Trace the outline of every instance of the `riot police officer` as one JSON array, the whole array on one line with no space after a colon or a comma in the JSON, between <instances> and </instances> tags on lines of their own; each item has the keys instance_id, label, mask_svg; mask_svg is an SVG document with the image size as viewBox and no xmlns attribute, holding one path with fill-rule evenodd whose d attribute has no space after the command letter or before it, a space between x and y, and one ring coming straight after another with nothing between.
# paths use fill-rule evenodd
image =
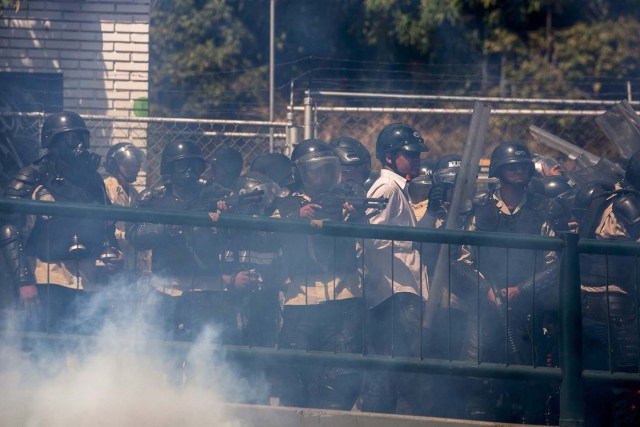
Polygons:
<instances>
[{"instance_id":1,"label":"riot police officer","mask_svg":"<svg viewBox=\"0 0 640 427\"><path fill-rule=\"evenodd\" d=\"M404 242L373 239L365 241L365 266L367 273L365 284L368 313L368 351L373 354L418 357L421 353L422 336L421 329L421 313L428 294L426 268L422 268L420 255L411 242ZM376 156L382 167L379 178L373 183L367 194L370 198L387 197L389 201L383 210L368 213L370 223L414 227L417 223L407 192L407 182L420 174L420 155L429 150L418 131L403 123L394 123L383 128L376 139ZM399 398L407 403L408 409L399 411L414 414L423 414L424 390L415 375L401 373L394 375L382 372L368 372L364 387L362 409L366 411L385 412L396 412Z\"/></svg>"},{"instance_id":2,"label":"riot police officer","mask_svg":"<svg viewBox=\"0 0 640 427\"><path fill-rule=\"evenodd\" d=\"M330 145L334 148L335 152L339 158L342 166L341 171L341 182L354 184L362 187L370 175L371 169L371 156L367 148L359 141L353 138L346 136L341 136L331 141Z\"/></svg>"},{"instance_id":3,"label":"riot police officer","mask_svg":"<svg viewBox=\"0 0 640 427\"><path fill-rule=\"evenodd\" d=\"M282 258L282 250L279 235L270 232L243 230L230 230L223 257L223 276L228 289L235 292L242 305L241 316L243 320L243 342L253 346L272 346L276 344L279 316L278 293L284 286L286 275ZM277 198L282 196L282 189L268 177L258 172L251 171L237 179L233 185L234 194L249 194L261 191L262 195L239 206L233 213L258 217L269 217L274 211Z\"/></svg>"},{"instance_id":4,"label":"riot police officer","mask_svg":"<svg viewBox=\"0 0 640 427\"><path fill-rule=\"evenodd\" d=\"M283 250L289 278L284 298L283 325L280 337L280 347L348 353L362 353L362 293L355 239L314 235L283 235ZM340 161L330 145L320 140L312 139L301 142L292 152L292 160L300 191L292 193L287 202L280 204L280 216L287 218L298 218L335 221L345 221L346 215L343 204L326 204L324 195L330 196L339 186L341 166ZM361 374L355 369L307 367L303 369L293 366L284 373L286 381L281 394L281 400L285 405L304 406L349 410L353 406L360 388Z\"/></svg>"},{"instance_id":5,"label":"riot police officer","mask_svg":"<svg viewBox=\"0 0 640 427\"><path fill-rule=\"evenodd\" d=\"M233 183L240 175L243 168L244 162L242 154L237 150L231 147L225 146L214 153L214 157L211 161L211 172L213 180L218 184L226 188L230 188Z\"/></svg>"},{"instance_id":6,"label":"riot police officer","mask_svg":"<svg viewBox=\"0 0 640 427\"><path fill-rule=\"evenodd\" d=\"M251 165L250 170L253 171L258 172L270 178L282 188L287 188L293 184L294 180L291 161L288 157L280 153L268 153L256 158Z\"/></svg>"},{"instance_id":7,"label":"riot police officer","mask_svg":"<svg viewBox=\"0 0 640 427\"><path fill-rule=\"evenodd\" d=\"M21 304L27 311L28 328L55 331L70 330L76 332L82 331L73 319L87 297L87 292L100 290L108 281L110 274L121 267L122 259L112 226L103 220L40 216L25 216L12 215L2 227L0 237L0 248L12 272L17 293ZM18 199L73 202L103 205L109 204L103 181L97 172L99 156L90 152L90 133L81 117L72 111L48 115L43 123L40 143L46 154L32 164L20 170L9 184L5 192L5 197Z\"/></svg>"},{"instance_id":8,"label":"riot police officer","mask_svg":"<svg viewBox=\"0 0 640 427\"><path fill-rule=\"evenodd\" d=\"M115 144L109 149L105 158L105 169L109 175L104 179L104 183L107 194L111 204L126 207L132 207L136 205L139 193L133 185L135 182L142 166L144 159L144 155L141 149L128 142L120 142ZM136 268L136 255L134 250L126 240L126 227L124 222L118 221L115 225L116 238L124 255L125 269L132 271Z\"/></svg>"},{"instance_id":9,"label":"riot police officer","mask_svg":"<svg viewBox=\"0 0 640 427\"><path fill-rule=\"evenodd\" d=\"M530 319L541 319L541 308L555 308L557 301L557 258L555 253L538 253L532 250L463 246L459 266L462 272L468 267L474 272L472 276L480 286L480 310L478 326L478 313L471 313L465 352L470 360L501 363L531 364L534 356L531 351L531 342L542 343L542 336L532 337L532 333L538 334L540 328L534 330ZM492 152L488 177L498 178L501 184L498 189L477 195L468 225L467 230L491 231L548 236L554 236L556 226L566 227L567 219L555 202L527 191L527 185L534 172L534 165L528 147L516 142L500 143ZM491 390L500 390L502 407L496 411L489 389L469 387L468 405L471 417L484 419L493 417L504 420L529 421L542 421L543 411L540 400L544 396L532 397L523 395L523 387L519 384L505 384L493 380ZM536 298L538 311L534 314L530 311L532 298ZM470 307L477 306L478 302L471 302ZM535 287L536 295L531 296Z\"/></svg>"},{"instance_id":10,"label":"riot police officer","mask_svg":"<svg viewBox=\"0 0 640 427\"><path fill-rule=\"evenodd\" d=\"M216 323L221 329L221 339L226 342L237 342L238 334L233 308L226 300L220 266L221 243L216 228L198 227L145 223L135 225L129 234L137 249L150 249L152 253L152 273L147 283L161 302L159 308L166 318L165 331L171 337L178 339L192 339L207 323ZM141 193L139 207L180 211L215 211L217 201L228 193L226 189L201 179L206 164L200 149L193 141L171 141L163 150L161 160L162 186Z\"/></svg>"},{"instance_id":11,"label":"riot police officer","mask_svg":"<svg viewBox=\"0 0 640 427\"><path fill-rule=\"evenodd\" d=\"M583 314L583 341L585 360L585 369L606 370L617 372L638 372L637 286L634 265L636 261L633 256L581 254L581 279ZM605 183L596 182L586 186L586 190L579 198L586 207L579 226L579 235L584 238L592 238L604 240L615 240L640 241L640 151L629 159L625 176L625 187L615 189ZM604 425L631 426L640 424L640 416L637 409L640 405L639 392L631 387L600 387L587 387L586 399L588 404L585 420L589 420L589 425Z\"/></svg>"}]
</instances>

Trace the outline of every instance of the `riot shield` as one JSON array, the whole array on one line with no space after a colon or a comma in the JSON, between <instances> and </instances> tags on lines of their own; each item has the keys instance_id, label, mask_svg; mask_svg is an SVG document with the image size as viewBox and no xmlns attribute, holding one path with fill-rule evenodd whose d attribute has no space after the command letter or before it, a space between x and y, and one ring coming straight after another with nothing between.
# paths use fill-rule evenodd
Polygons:
<instances>
[{"instance_id":1,"label":"riot shield","mask_svg":"<svg viewBox=\"0 0 640 427\"><path fill-rule=\"evenodd\" d=\"M635 111L627 101L623 101L595 119L597 124L610 141L614 143L623 157L627 159L631 157L635 152L640 151L640 120Z\"/></svg>"}]
</instances>

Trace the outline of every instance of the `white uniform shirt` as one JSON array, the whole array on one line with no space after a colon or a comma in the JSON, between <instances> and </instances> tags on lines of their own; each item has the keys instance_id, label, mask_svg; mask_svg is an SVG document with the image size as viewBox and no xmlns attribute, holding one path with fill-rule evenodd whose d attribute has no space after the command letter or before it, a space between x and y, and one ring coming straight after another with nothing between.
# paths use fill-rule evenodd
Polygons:
<instances>
[{"instance_id":1,"label":"white uniform shirt","mask_svg":"<svg viewBox=\"0 0 640 427\"><path fill-rule=\"evenodd\" d=\"M365 287L364 292L368 308L374 307L396 293L405 292L421 295L425 301L428 296L428 283L426 266L421 266L421 257L411 241L394 241L392 246L391 240L369 239L365 241L365 249L364 256L367 275L365 279ZM372 198L385 197L389 199L386 208L378 212L368 211L370 224L377 224L415 227L417 222L407 191L407 184L405 179L392 171L383 169L380 176L368 191L367 197Z\"/></svg>"}]
</instances>

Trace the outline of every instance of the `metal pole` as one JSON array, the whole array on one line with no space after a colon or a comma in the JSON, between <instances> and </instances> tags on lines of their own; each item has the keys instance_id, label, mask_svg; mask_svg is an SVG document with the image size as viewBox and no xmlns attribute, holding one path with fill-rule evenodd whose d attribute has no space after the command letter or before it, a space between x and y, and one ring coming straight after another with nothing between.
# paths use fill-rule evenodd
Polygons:
<instances>
[{"instance_id":1,"label":"metal pole","mask_svg":"<svg viewBox=\"0 0 640 427\"><path fill-rule=\"evenodd\" d=\"M290 156L293 150L294 146L298 144L299 140L299 128L296 126L294 110L294 82L295 81L291 80L290 87L290 102L286 117L287 125L286 140L286 144L284 150L284 155Z\"/></svg>"},{"instance_id":2,"label":"metal pole","mask_svg":"<svg viewBox=\"0 0 640 427\"><path fill-rule=\"evenodd\" d=\"M311 93L310 89L305 91L304 106L304 140L313 138L314 132L314 120Z\"/></svg>"},{"instance_id":3,"label":"metal pole","mask_svg":"<svg viewBox=\"0 0 640 427\"><path fill-rule=\"evenodd\" d=\"M307 89L304 92L304 139L308 139L313 138L313 103L311 99L311 91Z\"/></svg>"},{"instance_id":4,"label":"metal pole","mask_svg":"<svg viewBox=\"0 0 640 427\"><path fill-rule=\"evenodd\" d=\"M269 70L270 68L269 77L269 120L272 124L274 120L274 74L275 76L274 67L274 49L275 43L274 39L275 29L275 0L270 0L270 42L269 53L270 59ZM273 154L274 148L273 127L270 127L269 134L269 152Z\"/></svg>"},{"instance_id":5,"label":"metal pole","mask_svg":"<svg viewBox=\"0 0 640 427\"><path fill-rule=\"evenodd\" d=\"M582 374L582 332L580 274L579 255L578 247L579 235L572 233L563 233L564 247L561 260L560 283L560 334L561 338L560 357L560 364L562 372L562 380L560 392L560 415L559 426L584 426Z\"/></svg>"}]
</instances>

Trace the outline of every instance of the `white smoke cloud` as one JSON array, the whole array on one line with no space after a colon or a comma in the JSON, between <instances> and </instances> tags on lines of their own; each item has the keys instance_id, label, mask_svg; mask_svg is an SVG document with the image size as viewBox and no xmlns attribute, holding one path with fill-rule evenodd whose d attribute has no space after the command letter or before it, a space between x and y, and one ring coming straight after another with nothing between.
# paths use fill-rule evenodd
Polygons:
<instances>
[{"instance_id":1,"label":"white smoke cloud","mask_svg":"<svg viewBox=\"0 0 640 427\"><path fill-rule=\"evenodd\" d=\"M77 321L86 322L116 302L121 305L100 329L95 341L91 341L69 351L56 344L39 344L33 348L22 347L15 342L0 342L0 426L54 427L85 426L204 426L243 427L242 422L232 420L227 413L224 401L243 401L257 397L266 390L264 384L249 383L215 349L216 328L207 328L186 352L172 352L159 340L154 339L153 324L159 320L150 313L152 306L132 304L131 292L124 286L119 286L93 300Z\"/></svg>"}]
</instances>

